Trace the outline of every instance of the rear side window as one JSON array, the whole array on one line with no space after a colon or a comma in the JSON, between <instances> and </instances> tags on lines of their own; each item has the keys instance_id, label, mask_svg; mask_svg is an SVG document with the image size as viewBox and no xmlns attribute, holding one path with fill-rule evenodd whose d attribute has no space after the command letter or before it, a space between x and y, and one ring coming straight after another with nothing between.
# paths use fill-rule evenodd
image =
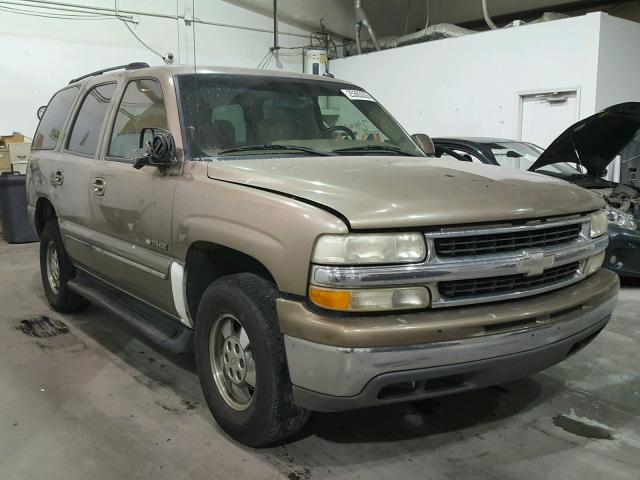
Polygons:
<instances>
[{"instance_id":1,"label":"rear side window","mask_svg":"<svg viewBox=\"0 0 640 480\"><path fill-rule=\"evenodd\" d=\"M107 156L111 157L132 159L138 156L141 148L140 141L140 134L144 128L156 128L167 129L167 119L162 89L159 81L148 79L131 81L127 86L122 98L115 121L112 133ZM152 136L149 130L143 140L151 140Z\"/></svg>"},{"instance_id":2,"label":"rear side window","mask_svg":"<svg viewBox=\"0 0 640 480\"><path fill-rule=\"evenodd\" d=\"M50 101L36 131L32 145L32 150L50 150L54 149L62 132L62 128L79 90L79 86L75 86L63 90L55 94Z\"/></svg>"},{"instance_id":3,"label":"rear side window","mask_svg":"<svg viewBox=\"0 0 640 480\"><path fill-rule=\"evenodd\" d=\"M87 93L79 110L72 128L67 146L68 150L83 154L94 155L96 152L101 129L107 109L113 95L116 86L115 82L94 87Z\"/></svg>"}]
</instances>

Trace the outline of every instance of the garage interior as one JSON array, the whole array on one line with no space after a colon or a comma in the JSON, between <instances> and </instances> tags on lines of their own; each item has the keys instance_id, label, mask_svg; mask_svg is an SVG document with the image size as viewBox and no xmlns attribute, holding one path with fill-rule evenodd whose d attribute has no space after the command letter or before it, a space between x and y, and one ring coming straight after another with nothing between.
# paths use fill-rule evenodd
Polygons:
<instances>
[{"instance_id":1,"label":"garage interior","mask_svg":"<svg viewBox=\"0 0 640 480\"><path fill-rule=\"evenodd\" d=\"M314 412L301 431L280 445L252 449L231 438L214 420L203 395L193 354L173 353L151 341L116 315L94 303L82 313L61 313L52 309L42 288L39 237L28 223L24 187L41 107L72 79L113 66L142 62L152 66L218 66L301 74L353 82L379 101L409 134L424 133L435 139L447 137L512 139L548 148L568 127L615 105L640 101L640 1L582 0L399 0L183 0L156 2L148 0L0 0L0 44L3 48L0 130L0 195L4 240L0 240L0 380L0 478L5 479L135 479L283 479L492 478L638 479L640 470L640 274L621 274L618 300L609 324L588 346L560 363L528 377L457 394L340 412ZM640 135L614 155L601 174L603 180L639 189ZM640 251L631 246L622 254L606 256L604 267L622 271L624 265L640 264Z\"/></svg>"}]
</instances>

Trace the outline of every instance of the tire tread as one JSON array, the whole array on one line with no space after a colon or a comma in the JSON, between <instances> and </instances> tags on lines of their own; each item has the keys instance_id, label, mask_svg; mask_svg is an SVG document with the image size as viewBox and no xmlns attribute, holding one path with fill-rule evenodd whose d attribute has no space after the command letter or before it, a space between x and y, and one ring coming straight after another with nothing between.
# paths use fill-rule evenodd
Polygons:
<instances>
[{"instance_id":1,"label":"tire tread","mask_svg":"<svg viewBox=\"0 0 640 480\"><path fill-rule=\"evenodd\" d=\"M262 447L278 444L290 437L300 430L308 420L309 412L295 404L287 365L285 347L277 320L276 303L278 292L275 286L270 282L256 275L248 273L240 273L227 276L213 282L204 292L203 299L217 292L232 289L246 298L246 304L261 322L268 352L272 362L274 395L278 398L270 406L271 410L264 415L266 423L260 432L256 431L239 433L229 432L237 439L250 446ZM205 312L199 308L196 324L196 336L206 334L197 327L204 319ZM205 360L199 359L199 366ZM208 393L202 384L206 397ZM196 345L200 343L196 337ZM205 302L201 301L201 308Z\"/></svg>"},{"instance_id":2,"label":"tire tread","mask_svg":"<svg viewBox=\"0 0 640 480\"><path fill-rule=\"evenodd\" d=\"M56 218L46 222L41 235L40 256L40 265L43 284L47 298L51 307L57 311L64 313L71 313L80 311L85 309L90 305L90 301L69 289L67 282L75 277L76 273L75 267L71 261L64 247ZM49 239L55 243L60 273L60 292L56 294L48 288L48 282L46 274L46 269L45 250Z\"/></svg>"}]
</instances>

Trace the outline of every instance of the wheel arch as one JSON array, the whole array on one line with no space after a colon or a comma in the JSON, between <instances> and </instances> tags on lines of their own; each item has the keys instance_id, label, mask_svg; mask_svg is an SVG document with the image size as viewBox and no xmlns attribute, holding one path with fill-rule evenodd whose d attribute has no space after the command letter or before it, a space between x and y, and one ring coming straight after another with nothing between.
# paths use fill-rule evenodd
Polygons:
<instances>
[{"instance_id":1,"label":"wheel arch","mask_svg":"<svg viewBox=\"0 0 640 480\"><path fill-rule=\"evenodd\" d=\"M261 261L246 253L226 246L206 241L196 241L190 245L186 257L184 276L184 289L186 308L190 318L194 322L197 315L200 299L208 286L216 280L232 274L243 273L252 273L270 282L278 288L275 278L269 270Z\"/></svg>"},{"instance_id":2,"label":"wheel arch","mask_svg":"<svg viewBox=\"0 0 640 480\"><path fill-rule=\"evenodd\" d=\"M42 196L38 198L36 204L34 221L37 235L40 237L46 223L52 219L57 219L57 213L53 205L49 199Z\"/></svg>"}]
</instances>

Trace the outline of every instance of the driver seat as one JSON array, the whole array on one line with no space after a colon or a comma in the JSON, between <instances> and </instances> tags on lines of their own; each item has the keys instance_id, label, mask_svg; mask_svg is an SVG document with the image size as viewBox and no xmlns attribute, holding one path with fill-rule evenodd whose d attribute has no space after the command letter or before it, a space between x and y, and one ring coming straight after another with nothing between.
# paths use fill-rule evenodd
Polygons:
<instances>
[{"instance_id":1,"label":"driver seat","mask_svg":"<svg viewBox=\"0 0 640 480\"><path fill-rule=\"evenodd\" d=\"M261 143L268 144L284 140L293 140L296 136L294 127L290 122L283 120L270 119L268 120L263 120L257 124L257 137Z\"/></svg>"}]
</instances>

